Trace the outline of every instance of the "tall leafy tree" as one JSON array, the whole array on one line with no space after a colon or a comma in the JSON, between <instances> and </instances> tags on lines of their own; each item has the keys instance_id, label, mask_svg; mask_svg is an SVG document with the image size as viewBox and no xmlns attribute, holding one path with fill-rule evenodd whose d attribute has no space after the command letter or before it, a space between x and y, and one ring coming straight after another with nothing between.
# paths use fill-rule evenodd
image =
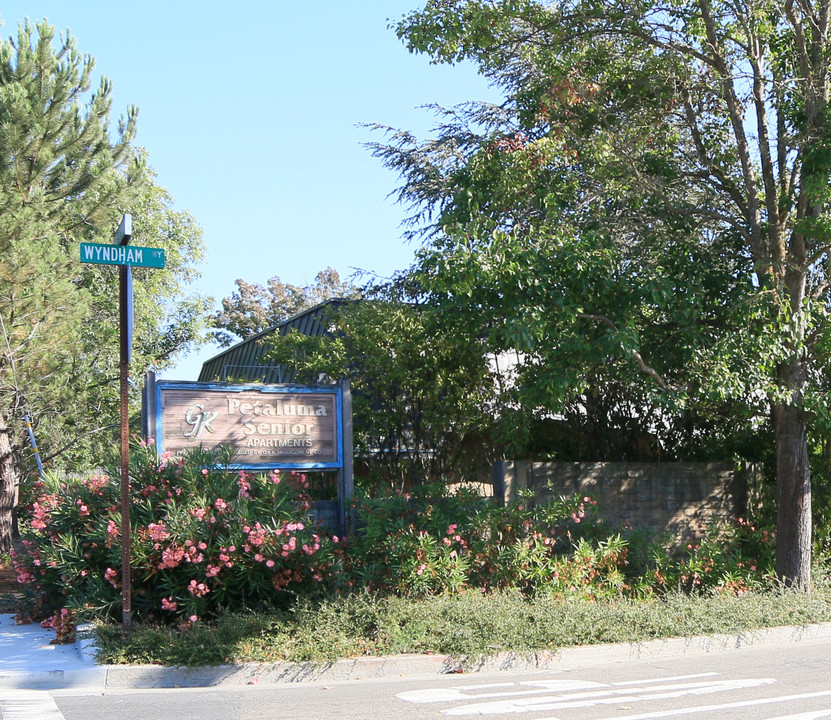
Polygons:
<instances>
[{"instance_id":1,"label":"tall leafy tree","mask_svg":"<svg viewBox=\"0 0 831 720\"><path fill-rule=\"evenodd\" d=\"M222 300L222 310L215 313L211 319L214 327L213 338L220 346L225 347L259 333L315 305L333 298L355 297L359 291L350 282L341 280L338 272L330 267L317 273L314 283L303 286L299 286L284 282L278 276L270 277L265 286L240 279L235 280L237 290Z\"/></svg>"},{"instance_id":2,"label":"tall leafy tree","mask_svg":"<svg viewBox=\"0 0 831 720\"><path fill-rule=\"evenodd\" d=\"M777 575L804 589L811 584L811 486L807 439L812 415L827 404L816 388L828 352L829 214L829 19L829 0L763 0L728 4L704 0L565 0L555 3L530 0L432 0L397 24L406 46L439 62L473 61L507 96L502 107L474 105L445 115L438 137L423 144L403 132L375 148L388 164L403 173L402 198L419 206L432 238L421 259L421 278L434 297L471 316L486 317L491 342L515 346L527 354L527 378L541 403L584 383L581 368L613 360L623 373L638 374L676 410L697 398L741 401L749 414L769 412L775 436L777 488Z\"/></svg>"},{"instance_id":3,"label":"tall leafy tree","mask_svg":"<svg viewBox=\"0 0 831 720\"><path fill-rule=\"evenodd\" d=\"M334 306L326 320L332 331L318 337L294 333L270 338L269 358L295 370L298 381L317 383L322 374L331 378L349 378L352 387L355 452L365 465L360 474L367 485L402 491L426 482L456 483L489 472L493 451L490 432L493 418L490 412L496 388L482 343L446 326L427 309L414 304L405 284L392 283L367 290L368 298Z\"/></svg>"},{"instance_id":4,"label":"tall leafy tree","mask_svg":"<svg viewBox=\"0 0 831 720\"><path fill-rule=\"evenodd\" d=\"M69 449L77 455L91 451L92 438L113 438L100 432L117 419L117 288L111 269L79 263L79 241L109 242L123 211L136 215L136 236L167 249L168 269L153 274L136 272L137 348L133 363L137 371L171 362L174 353L196 337L206 303L198 298L178 298L202 251L200 231L188 214L174 211L168 194L156 185L141 152L133 148L137 110L133 107L113 126L111 119L111 84L106 78L92 91L93 58L80 54L69 34L56 39L54 29L45 22L37 25L21 24L15 36L0 43L0 333L0 549L9 549L16 492L26 467L22 414L27 411L35 421L43 454L49 458Z\"/></svg>"}]
</instances>

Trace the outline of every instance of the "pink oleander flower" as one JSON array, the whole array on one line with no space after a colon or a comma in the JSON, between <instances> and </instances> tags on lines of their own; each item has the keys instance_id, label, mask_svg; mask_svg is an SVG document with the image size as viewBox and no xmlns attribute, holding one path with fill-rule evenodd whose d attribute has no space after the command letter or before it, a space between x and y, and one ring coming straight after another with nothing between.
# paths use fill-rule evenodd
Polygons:
<instances>
[{"instance_id":1,"label":"pink oleander flower","mask_svg":"<svg viewBox=\"0 0 831 720\"><path fill-rule=\"evenodd\" d=\"M207 594L211 590L203 583L199 583L195 580L191 580L188 586L188 591L196 597L201 597Z\"/></svg>"},{"instance_id":2,"label":"pink oleander flower","mask_svg":"<svg viewBox=\"0 0 831 720\"><path fill-rule=\"evenodd\" d=\"M158 523L150 523L147 527L150 539L157 543L165 540L170 536L163 521Z\"/></svg>"},{"instance_id":3,"label":"pink oleander flower","mask_svg":"<svg viewBox=\"0 0 831 720\"><path fill-rule=\"evenodd\" d=\"M160 569L172 569L178 566L182 561L185 555L185 551L184 548L180 548L175 545L171 545L162 552L162 562L159 566Z\"/></svg>"},{"instance_id":4,"label":"pink oleander flower","mask_svg":"<svg viewBox=\"0 0 831 720\"><path fill-rule=\"evenodd\" d=\"M178 603L174 601L172 597L167 598L163 598L161 601L161 606L162 610L174 612L178 607Z\"/></svg>"},{"instance_id":5,"label":"pink oleander flower","mask_svg":"<svg viewBox=\"0 0 831 720\"><path fill-rule=\"evenodd\" d=\"M248 474L244 470L239 472L239 476L237 480L237 484L239 488L240 497L246 498L250 497L249 492L251 488L251 484L248 479Z\"/></svg>"},{"instance_id":6,"label":"pink oleander flower","mask_svg":"<svg viewBox=\"0 0 831 720\"><path fill-rule=\"evenodd\" d=\"M205 573L207 578L211 578L216 576L221 570L221 565L216 566L209 564L206 567L206 571Z\"/></svg>"},{"instance_id":7,"label":"pink oleander flower","mask_svg":"<svg viewBox=\"0 0 831 720\"><path fill-rule=\"evenodd\" d=\"M190 511L190 514L196 519L200 521L203 520L207 512L204 508L197 508Z\"/></svg>"},{"instance_id":8,"label":"pink oleander flower","mask_svg":"<svg viewBox=\"0 0 831 720\"><path fill-rule=\"evenodd\" d=\"M228 506L226 502L222 498L218 498L214 503L214 507L218 510L221 511L225 510Z\"/></svg>"},{"instance_id":9,"label":"pink oleander flower","mask_svg":"<svg viewBox=\"0 0 831 720\"><path fill-rule=\"evenodd\" d=\"M104 574L105 579L114 587L117 587L117 583L118 573L115 569L107 568Z\"/></svg>"},{"instance_id":10,"label":"pink oleander flower","mask_svg":"<svg viewBox=\"0 0 831 720\"><path fill-rule=\"evenodd\" d=\"M274 567L275 565L275 561L270 559L265 562L266 566L270 569Z\"/></svg>"},{"instance_id":11,"label":"pink oleander flower","mask_svg":"<svg viewBox=\"0 0 831 720\"><path fill-rule=\"evenodd\" d=\"M120 534L120 531L118 526L113 520L109 520L107 526L107 535L113 538L118 538Z\"/></svg>"},{"instance_id":12,"label":"pink oleander flower","mask_svg":"<svg viewBox=\"0 0 831 720\"><path fill-rule=\"evenodd\" d=\"M46 524L49 508L41 506L38 502L34 502L32 506L33 518L31 522L32 529L45 529L47 525Z\"/></svg>"}]
</instances>

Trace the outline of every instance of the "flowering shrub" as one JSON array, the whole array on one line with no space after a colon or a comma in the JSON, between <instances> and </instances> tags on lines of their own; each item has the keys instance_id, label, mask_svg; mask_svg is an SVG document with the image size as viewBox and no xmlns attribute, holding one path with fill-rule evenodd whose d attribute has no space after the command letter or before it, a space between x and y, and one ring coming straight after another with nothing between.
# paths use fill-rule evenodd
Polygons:
<instances>
[{"instance_id":1,"label":"flowering shrub","mask_svg":"<svg viewBox=\"0 0 831 720\"><path fill-rule=\"evenodd\" d=\"M524 592L595 597L617 594L625 587L621 568L626 564L626 544L619 536L603 544L597 539L598 521L591 513L597 503L589 497L564 498L536 508L523 501L502 508L469 495L442 496L441 488L432 487L413 496L398 494L384 499L366 500L355 504L357 533L349 542L346 561L357 583L374 590L391 591L406 595L454 593L469 587L486 591L517 587Z\"/></svg>"},{"instance_id":2,"label":"flowering shrub","mask_svg":"<svg viewBox=\"0 0 831 720\"><path fill-rule=\"evenodd\" d=\"M721 591L739 595L766 582L772 572L773 544L770 534L741 519L728 528L714 528L707 538L678 549L653 540L630 546L626 536L611 534L597 517L595 501L588 497L563 498L538 507L525 500L502 507L470 494L447 495L441 486L423 489L416 494L356 501L353 506L354 532L346 541L325 532L311 520L307 480L303 474L231 472L227 453L192 452L179 463L146 447L134 450L131 507L131 578L133 611L137 618L188 627L225 609L290 604L297 596L310 597L352 590L418 596L515 589L529 596L584 599L661 595L671 591ZM76 618L121 617L120 484L104 474L78 480L62 480L52 475L37 487L23 525L22 550L12 559L29 601L20 614L52 623L61 636L70 637Z\"/></svg>"},{"instance_id":3,"label":"flowering shrub","mask_svg":"<svg viewBox=\"0 0 831 720\"><path fill-rule=\"evenodd\" d=\"M476 588L484 592L516 588L526 594L592 600L622 596L635 597L662 595L679 590L687 592L718 591L740 594L764 584L772 575L774 547L771 534L740 518L730 527L713 527L705 539L680 546L652 538L646 541L648 558L630 565L628 536L609 532L596 515L596 501L588 497L561 498L539 507L522 500L501 508L476 497L442 495L440 487L412 496L399 494L383 499L365 500L355 504L357 534L349 541L345 562L355 584L378 591L410 595L432 595Z\"/></svg>"},{"instance_id":4,"label":"flowering shrub","mask_svg":"<svg viewBox=\"0 0 831 720\"><path fill-rule=\"evenodd\" d=\"M307 480L303 474L273 472L264 474L230 471L228 453L193 452L177 463L157 454L151 446L133 450L131 492L131 577L133 610L138 617L186 625L214 615L221 609L285 602L297 593L312 594L332 586L340 555L339 539L324 533L310 518ZM14 557L15 568L30 600L25 612L40 619L68 607L79 616L119 617L121 602L120 483L104 475L78 480L65 480L48 476L31 507L29 526L23 533L23 551Z\"/></svg>"},{"instance_id":5,"label":"flowering shrub","mask_svg":"<svg viewBox=\"0 0 831 720\"><path fill-rule=\"evenodd\" d=\"M775 545L773 535L767 530L757 527L743 518L738 518L734 523L714 525L703 540L688 543L680 548L667 548L656 545L654 549L654 565L652 571L652 587L659 592L680 590L688 592L725 591L740 595L751 589L757 589L773 581L773 573Z\"/></svg>"}]
</instances>

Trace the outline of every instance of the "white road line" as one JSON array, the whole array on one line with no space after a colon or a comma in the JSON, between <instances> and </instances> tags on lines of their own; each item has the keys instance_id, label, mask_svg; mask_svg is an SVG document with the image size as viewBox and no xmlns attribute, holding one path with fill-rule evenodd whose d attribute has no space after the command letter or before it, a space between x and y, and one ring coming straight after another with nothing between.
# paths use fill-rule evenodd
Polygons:
<instances>
[{"instance_id":1,"label":"white road line","mask_svg":"<svg viewBox=\"0 0 831 720\"><path fill-rule=\"evenodd\" d=\"M487 702L477 702L440 711L445 715L488 715L535 712L600 706L609 704L630 703L682 697L692 695L712 694L727 691L772 684L776 681L771 678L722 680L622 688L612 688L607 685L607 690L540 697L529 697Z\"/></svg>"},{"instance_id":2,"label":"white road line","mask_svg":"<svg viewBox=\"0 0 831 720\"><path fill-rule=\"evenodd\" d=\"M716 705L702 706L646 713L638 715L631 715L604 718L600 720L649 720L691 714L708 713L725 710L794 701L831 696L831 690L809 693L752 700ZM556 718L544 718L538 720L560 720ZM801 718L797 714L794 718ZM821 718L827 715L820 715Z\"/></svg>"},{"instance_id":3,"label":"white road line","mask_svg":"<svg viewBox=\"0 0 831 720\"><path fill-rule=\"evenodd\" d=\"M553 680L544 682L524 683L541 689L527 690L514 690L501 692L479 693L474 694L469 690L480 689L486 689L490 686L461 686L446 688L433 688L403 692L395 696L400 699L413 703L424 703L447 702L462 700L476 700L488 698L501 698L547 694L554 692L574 691L609 687L606 684L588 681L570 680ZM516 683L509 683L508 687L516 687Z\"/></svg>"},{"instance_id":4,"label":"white road line","mask_svg":"<svg viewBox=\"0 0 831 720\"><path fill-rule=\"evenodd\" d=\"M717 676L722 673L716 672L706 672L702 673L676 676L670 676L651 679L637 680L621 681L609 683L614 686L644 685L652 683L657 683L684 680L690 680Z\"/></svg>"},{"instance_id":5,"label":"white road line","mask_svg":"<svg viewBox=\"0 0 831 720\"><path fill-rule=\"evenodd\" d=\"M817 720L831 716L831 709L824 709L826 710L813 711L791 715L777 717L768 720Z\"/></svg>"},{"instance_id":6,"label":"white road line","mask_svg":"<svg viewBox=\"0 0 831 720\"><path fill-rule=\"evenodd\" d=\"M6 690L0 690L0 717L4 720L65 720L57 705L51 695L46 691Z\"/></svg>"},{"instance_id":7,"label":"white road line","mask_svg":"<svg viewBox=\"0 0 831 720\"><path fill-rule=\"evenodd\" d=\"M404 692L397 695L400 699L414 703L425 703L448 702L459 700L477 700L487 698L509 697L545 694L553 692L559 692L640 685L658 684L677 681L698 679L717 676L717 672L702 673L658 678L639 681L624 681L607 684L598 682L564 679L556 679L529 681L518 683L495 683L472 685L460 685L447 688L430 688ZM508 691L483 693L475 693L476 690L493 690L497 688L512 688ZM518 685L522 687L539 688L534 690L515 690Z\"/></svg>"}]
</instances>

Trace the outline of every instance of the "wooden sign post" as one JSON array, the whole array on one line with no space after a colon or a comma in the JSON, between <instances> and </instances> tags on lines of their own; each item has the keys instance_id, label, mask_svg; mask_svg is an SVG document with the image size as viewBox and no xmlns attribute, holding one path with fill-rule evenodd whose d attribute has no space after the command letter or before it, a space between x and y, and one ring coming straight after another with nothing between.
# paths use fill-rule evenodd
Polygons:
<instances>
[{"instance_id":1,"label":"wooden sign post","mask_svg":"<svg viewBox=\"0 0 831 720\"><path fill-rule=\"evenodd\" d=\"M124 214L114 237L113 246L108 246L81 242L81 261L86 263L118 265L119 269L120 376L121 454L121 537L122 559L122 622L125 635L131 632L130 499L129 460L129 368L133 327L133 295L131 266L164 268L164 249L134 247L126 248L132 236L132 215Z\"/></svg>"}]
</instances>

